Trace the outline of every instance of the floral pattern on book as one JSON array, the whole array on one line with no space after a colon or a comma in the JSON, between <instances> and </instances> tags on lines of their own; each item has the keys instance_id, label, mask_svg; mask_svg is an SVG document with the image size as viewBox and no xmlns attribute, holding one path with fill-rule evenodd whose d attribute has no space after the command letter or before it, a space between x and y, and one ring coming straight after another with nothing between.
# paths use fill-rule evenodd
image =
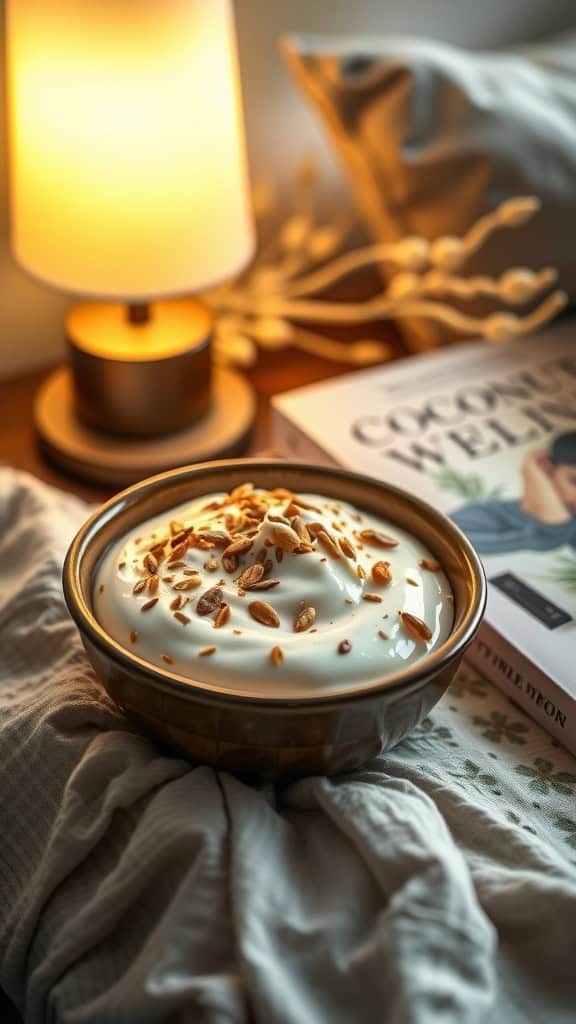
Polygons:
<instances>
[{"instance_id":1,"label":"floral pattern on book","mask_svg":"<svg viewBox=\"0 0 576 1024\"><path fill-rule=\"evenodd\" d=\"M468 807L472 822L480 802L493 826L503 830L498 842L506 842L506 833L519 832L525 841L547 844L571 867L576 865L576 759L496 687L465 662L441 701L406 739L384 755L385 770L424 789L445 817L457 793L459 820L463 803Z\"/></svg>"},{"instance_id":2,"label":"floral pattern on book","mask_svg":"<svg viewBox=\"0 0 576 1024\"><path fill-rule=\"evenodd\" d=\"M533 762L534 768L523 764L517 765L515 769L516 773L530 779L528 785L529 789L542 795L548 795L551 791L570 796L574 791L569 787L576 784L576 773L561 771L557 771L551 761L538 757Z\"/></svg>"},{"instance_id":3,"label":"floral pattern on book","mask_svg":"<svg viewBox=\"0 0 576 1024\"><path fill-rule=\"evenodd\" d=\"M526 744L525 735L528 731L528 724L519 720L511 720L509 716L497 711L491 711L487 717L473 716L473 724L482 728L482 736L491 742L500 744L504 740L516 744Z\"/></svg>"}]
</instances>

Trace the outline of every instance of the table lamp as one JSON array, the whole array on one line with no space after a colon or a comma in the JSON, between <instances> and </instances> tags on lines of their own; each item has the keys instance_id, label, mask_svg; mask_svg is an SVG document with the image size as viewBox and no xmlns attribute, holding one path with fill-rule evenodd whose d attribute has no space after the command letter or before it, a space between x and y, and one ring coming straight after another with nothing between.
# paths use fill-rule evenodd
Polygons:
<instances>
[{"instance_id":1,"label":"table lamp","mask_svg":"<svg viewBox=\"0 0 576 1024\"><path fill-rule=\"evenodd\" d=\"M201 301L188 297L241 270L253 252L254 236L249 197L232 7L230 0L7 0L7 60L10 144L9 153L12 251L19 266L46 284L90 299L71 309L66 328L70 366L53 373L37 397L35 419L42 443L59 464L102 482L123 484L164 467L229 452L246 437L253 415L253 396L245 380L233 371L210 368L211 313Z\"/></svg>"}]
</instances>

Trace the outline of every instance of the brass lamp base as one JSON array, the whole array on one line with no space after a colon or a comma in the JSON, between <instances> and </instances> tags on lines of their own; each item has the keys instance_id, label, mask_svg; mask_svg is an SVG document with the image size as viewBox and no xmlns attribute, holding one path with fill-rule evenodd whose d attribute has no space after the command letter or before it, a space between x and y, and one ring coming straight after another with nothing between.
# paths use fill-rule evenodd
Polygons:
<instances>
[{"instance_id":1,"label":"brass lamp base","mask_svg":"<svg viewBox=\"0 0 576 1024\"><path fill-rule=\"evenodd\" d=\"M124 436L151 437L185 429L206 416L211 403L212 371L211 348L213 317L205 303L196 299L180 299L140 305L95 302L79 304L71 310L66 323L69 362L74 378L75 405L78 416L91 427Z\"/></svg>"},{"instance_id":2,"label":"brass lamp base","mask_svg":"<svg viewBox=\"0 0 576 1024\"><path fill-rule=\"evenodd\" d=\"M205 417L177 433L149 438L122 437L100 431L80 420L76 413L71 371L63 366L48 377L38 392L34 412L35 426L40 444L49 459L66 472L94 483L122 488L146 477L175 467L212 459L242 454L247 443L255 417L256 405L252 388L243 376L232 370L215 367L212 372L211 404Z\"/></svg>"}]
</instances>

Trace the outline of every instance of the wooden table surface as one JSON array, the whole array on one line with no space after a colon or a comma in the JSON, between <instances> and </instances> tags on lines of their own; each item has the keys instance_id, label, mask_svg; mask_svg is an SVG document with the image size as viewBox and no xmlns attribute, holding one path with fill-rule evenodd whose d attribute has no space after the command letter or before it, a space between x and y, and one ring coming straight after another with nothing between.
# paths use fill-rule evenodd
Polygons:
<instances>
[{"instance_id":1,"label":"wooden table surface","mask_svg":"<svg viewBox=\"0 0 576 1024\"><path fill-rule=\"evenodd\" d=\"M37 446L33 425L32 412L36 392L48 369L0 381L0 463L28 471L45 482L74 493L89 501L105 501L117 488L106 489L68 476L48 462ZM279 351L261 353L258 364L246 373L254 387L257 398L257 417L250 445L246 454L254 454L270 445L270 398L275 394L351 371L351 365L331 362L292 348ZM404 350L398 335L390 324L384 323L370 326L370 336L390 343L395 356L403 356ZM360 332L350 328L332 331L332 336L347 340L351 345L355 336L366 335L368 330L364 326Z\"/></svg>"}]
</instances>

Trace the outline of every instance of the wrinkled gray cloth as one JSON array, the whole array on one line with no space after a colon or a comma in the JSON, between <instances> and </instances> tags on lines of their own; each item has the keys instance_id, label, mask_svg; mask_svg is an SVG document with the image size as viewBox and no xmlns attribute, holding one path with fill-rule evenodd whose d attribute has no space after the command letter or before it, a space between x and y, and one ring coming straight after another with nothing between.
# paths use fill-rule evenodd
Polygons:
<instances>
[{"instance_id":1,"label":"wrinkled gray cloth","mask_svg":"<svg viewBox=\"0 0 576 1024\"><path fill-rule=\"evenodd\" d=\"M333 779L309 778L281 789L249 787L231 776L162 753L129 726L95 680L63 602L59 573L66 546L87 508L21 474L0 470L0 982L28 1021L79 1024L144 1024L148 1022L276 1022L299 1024L382 1021L403 1024L542 1021L547 1023L574 1021L576 976L572 961L576 919L576 869L555 847L494 815L480 798L475 802L434 764L422 764L399 748L358 773Z\"/></svg>"}]
</instances>

